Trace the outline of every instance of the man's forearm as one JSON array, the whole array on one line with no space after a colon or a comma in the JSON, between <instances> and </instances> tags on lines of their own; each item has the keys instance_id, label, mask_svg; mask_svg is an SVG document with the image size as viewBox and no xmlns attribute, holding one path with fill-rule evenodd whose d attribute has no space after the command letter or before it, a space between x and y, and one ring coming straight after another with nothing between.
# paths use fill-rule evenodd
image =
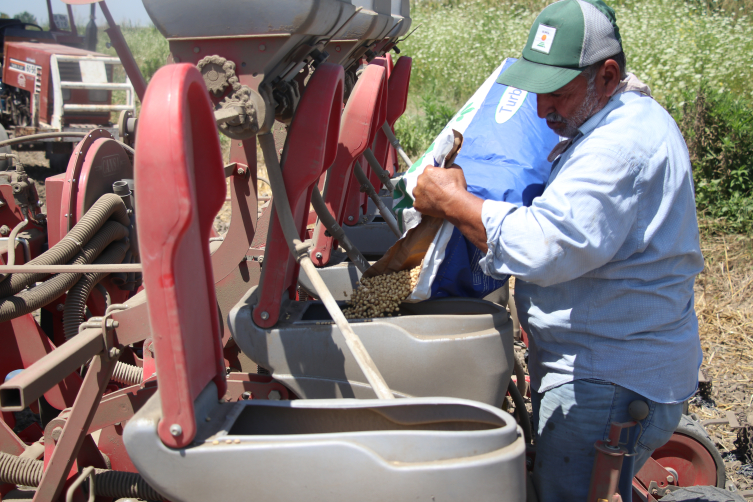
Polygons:
<instances>
[{"instance_id":1,"label":"man's forearm","mask_svg":"<svg viewBox=\"0 0 753 502\"><path fill-rule=\"evenodd\" d=\"M445 213L445 219L449 221L460 230L462 234L484 253L488 251L486 230L481 217L482 213L483 200L466 191L463 191L454 196L451 200Z\"/></svg>"}]
</instances>

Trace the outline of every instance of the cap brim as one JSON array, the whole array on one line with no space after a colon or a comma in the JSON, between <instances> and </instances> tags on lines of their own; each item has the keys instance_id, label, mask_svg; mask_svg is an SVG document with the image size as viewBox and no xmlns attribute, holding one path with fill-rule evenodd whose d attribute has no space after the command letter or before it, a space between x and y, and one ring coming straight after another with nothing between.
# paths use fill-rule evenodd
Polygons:
<instances>
[{"instance_id":1,"label":"cap brim","mask_svg":"<svg viewBox=\"0 0 753 502\"><path fill-rule=\"evenodd\" d=\"M523 58L521 58L501 73L496 82L502 84L538 94L544 94L556 91L569 83L583 71L580 69L575 69L556 67L532 62Z\"/></svg>"}]
</instances>

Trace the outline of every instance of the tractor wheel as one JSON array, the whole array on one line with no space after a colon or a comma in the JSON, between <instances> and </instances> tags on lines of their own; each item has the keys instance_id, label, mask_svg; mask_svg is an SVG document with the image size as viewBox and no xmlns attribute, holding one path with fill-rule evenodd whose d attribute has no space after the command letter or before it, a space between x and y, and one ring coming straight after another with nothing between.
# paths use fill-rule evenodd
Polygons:
<instances>
[{"instance_id":1,"label":"tractor wheel","mask_svg":"<svg viewBox=\"0 0 753 502\"><path fill-rule=\"evenodd\" d=\"M695 486L680 489L669 494L661 498L662 502L666 501L673 502L745 502L745 498L738 494L717 487L709 486Z\"/></svg>"},{"instance_id":2,"label":"tractor wheel","mask_svg":"<svg viewBox=\"0 0 753 502\"><path fill-rule=\"evenodd\" d=\"M7 170L10 166L11 161L7 159L5 160L0 160L0 171ZM4 141L8 139L7 133L4 127L0 123L0 141ZM9 145L0 148L0 153L8 153L6 154L12 153L11 147Z\"/></svg>"},{"instance_id":3,"label":"tractor wheel","mask_svg":"<svg viewBox=\"0 0 753 502\"><path fill-rule=\"evenodd\" d=\"M675 471L679 487L693 487L703 485L715 486L721 488L725 488L726 478L725 467L719 452L701 424L684 414L671 439L663 446L654 451L652 458L670 472ZM669 500L687 500L685 499L664 499Z\"/></svg>"}]
</instances>

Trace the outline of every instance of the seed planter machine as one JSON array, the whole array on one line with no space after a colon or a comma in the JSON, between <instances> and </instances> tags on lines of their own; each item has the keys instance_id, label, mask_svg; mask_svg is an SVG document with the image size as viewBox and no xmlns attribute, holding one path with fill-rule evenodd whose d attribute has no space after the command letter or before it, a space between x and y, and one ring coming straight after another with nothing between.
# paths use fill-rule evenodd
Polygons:
<instances>
[{"instance_id":1,"label":"seed planter machine","mask_svg":"<svg viewBox=\"0 0 753 502\"><path fill-rule=\"evenodd\" d=\"M186 2L143 1L153 21L169 42L172 62L157 72L146 89L135 89L142 102L140 117L124 116L118 139L103 130L93 130L80 140L65 173L46 180L47 213L40 212L39 198L17 158L10 154L12 169L0 173L0 222L10 229L0 284L0 376L8 376L0 388L0 497L4 500L66 501L138 498L148 500L197 501L258 497L270 500L535 500L526 471L534 452L522 397L510 382L514 364L512 326L504 307L484 300L454 298L402 305L398 316L347 321L341 310L373 253L361 237L373 224L397 239L388 201L398 157L409 163L393 134L393 125L406 108L411 59L389 55L411 27L408 0L314 0ZM699 425L690 420L634 479L635 500L654 500L685 485L724 485L724 472L719 455ZM610 440L598 445L590 500L612 500L624 453L618 431L629 424L614 424ZM262 150L274 201L257 217L257 143ZM232 219L226 235L217 237L211 227L229 188ZM116 26L110 26L120 60L134 61ZM223 164L218 133L231 137L230 162ZM522 427L504 410L510 392Z\"/></svg>"}]
</instances>

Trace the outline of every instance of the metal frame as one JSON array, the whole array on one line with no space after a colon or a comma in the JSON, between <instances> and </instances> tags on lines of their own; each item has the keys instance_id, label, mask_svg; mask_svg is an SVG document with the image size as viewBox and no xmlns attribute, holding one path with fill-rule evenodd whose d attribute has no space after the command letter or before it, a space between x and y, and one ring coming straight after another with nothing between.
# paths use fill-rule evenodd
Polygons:
<instances>
[{"instance_id":1,"label":"metal frame","mask_svg":"<svg viewBox=\"0 0 753 502\"><path fill-rule=\"evenodd\" d=\"M66 111L103 112L130 111L135 114L135 89L127 76L125 83L93 83L61 81L58 63L65 62L96 61L111 64L123 65L119 58L99 56L77 56L52 54L50 64L53 88L53 115L51 121L51 127L62 130L63 124L63 118ZM62 93L63 88L76 89L101 90L125 90L127 103L123 105L64 104Z\"/></svg>"}]
</instances>

